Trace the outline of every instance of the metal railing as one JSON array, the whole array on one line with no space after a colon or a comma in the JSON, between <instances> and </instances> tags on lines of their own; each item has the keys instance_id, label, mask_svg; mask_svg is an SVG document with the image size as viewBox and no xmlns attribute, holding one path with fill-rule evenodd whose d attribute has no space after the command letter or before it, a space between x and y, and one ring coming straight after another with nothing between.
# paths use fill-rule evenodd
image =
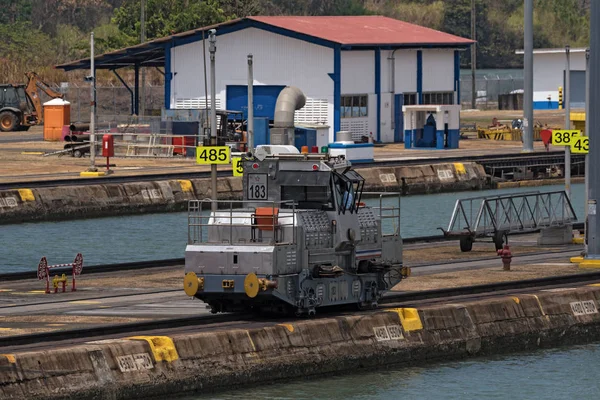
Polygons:
<instances>
[{"instance_id":1,"label":"metal railing","mask_svg":"<svg viewBox=\"0 0 600 400\"><path fill-rule=\"evenodd\" d=\"M377 213L379 213L380 225L380 237L389 235L392 236L400 234L401 204L401 197L400 193L394 192L381 193L379 192L363 192L362 194L365 198L369 198L373 199L378 197L379 201L379 206L370 207ZM397 206L391 205L384 205L384 198L392 200L394 196L397 200ZM387 221L392 227L392 233L388 234L384 233L384 224L385 226Z\"/></svg>"},{"instance_id":2,"label":"metal railing","mask_svg":"<svg viewBox=\"0 0 600 400\"><path fill-rule=\"evenodd\" d=\"M188 244L210 243L219 244L254 244L287 245L296 243L296 229L297 213L296 206L293 202L257 201L250 202L256 206L248 207L245 201L212 200L206 199L204 200L190 200L188 207ZM272 213L260 214L256 211L270 209ZM217 204L217 211L211 212L213 202Z\"/></svg>"},{"instance_id":3,"label":"metal railing","mask_svg":"<svg viewBox=\"0 0 600 400\"><path fill-rule=\"evenodd\" d=\"M465 235L478 236L490 236L495 235L499 232L505 233L514 232L526 232L548 227L560 227L577 221L577 217L569 199L564 191L560 191L541 193L536 191L522 194L511 194L496 196L484 196L457 200L447 230L440 228L446 236L461 236Z\"/></svg>"}]
</instances>

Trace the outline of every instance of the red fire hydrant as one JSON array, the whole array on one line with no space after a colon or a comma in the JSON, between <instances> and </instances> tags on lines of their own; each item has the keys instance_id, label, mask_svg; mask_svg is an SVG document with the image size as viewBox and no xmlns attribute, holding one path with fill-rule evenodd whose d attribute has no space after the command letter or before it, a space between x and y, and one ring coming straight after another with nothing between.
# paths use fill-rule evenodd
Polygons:
<instances>
[{"instance_id":1,"label":"red fire hydrant","mask_svg":"<svg viewBox=\"0 0 600 400\"><path fill-rule=\"evenodd\" d=\"M502 250L497 250L497 254L501 257L503 264L503 269L506 271L510 271L510 266L512 258L512 254L509 248L508 244L505 244Z\"/></svg>"}]
</instances>

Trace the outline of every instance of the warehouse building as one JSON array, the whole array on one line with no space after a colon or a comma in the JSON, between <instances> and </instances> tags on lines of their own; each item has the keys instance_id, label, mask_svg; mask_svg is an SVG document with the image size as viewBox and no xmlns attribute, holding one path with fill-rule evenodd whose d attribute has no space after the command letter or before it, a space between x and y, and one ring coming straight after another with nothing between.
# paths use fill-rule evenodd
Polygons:
<instances>
[{"instance_id":1,"label":"warehouse building","mask_svg":"<svg viewBox=\"0 0 600 400\"><path fill-rule=\"evenodd\" d=\"M368 135L381 142L400 142L403 136L402 105L431 104L459 104L460 52L471 46L471 40L389 18L378 16L308 17L290 16L256 17L240 19L171 36L96 57L96 68L111 69L133 66L138 76L142 67L163 67L165 75L165 107L172 109L204 108L209 101L210 87L205 87L204 64L209 65L208 29L217 29L216 78L216 103L218 108L232 110L247 110L247 54L254 56L254 94L255 116L273 118L276 99L282 88L289 85L299 87L307 97L306 106L296 113L296 122L328 125L330 142L335 141L335 131L350 130L355 140ZM89 61L82 60L57 67L68 70L89 68ZM136 78L135 99L139 90Z\"/></svg>"},{"instance_id":2,"label":"warehouse building","mask_svg":"<svg viewBox=\"0 0 600 400\"><path fill-rule=\"evenodd\" d=\"M566 53L565 48L556 48L552 49L534 49L533 61L534 109L559 109L559 88L565 89ZM586 67L585 48L570 48L570 56L571 108L585 108L585 73ZM524 54L524 50L517 50L517 54Z\"/></svg>"}]
</instances>

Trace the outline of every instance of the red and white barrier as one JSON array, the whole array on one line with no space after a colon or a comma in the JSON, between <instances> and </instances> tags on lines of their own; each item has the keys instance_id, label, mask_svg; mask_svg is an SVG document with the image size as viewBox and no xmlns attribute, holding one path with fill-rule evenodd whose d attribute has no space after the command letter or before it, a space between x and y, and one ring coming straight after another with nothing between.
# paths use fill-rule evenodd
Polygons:
<instances>
[{"instance_id":1,"label":"red and white barrier","mask_svg":"<svg viewBox=\"0 0 600 400\"><path fill-rule=\"evenodd\" d=\"M50 269L64 267L72 267L72 291L76 291L76 276L82 274L83 264L83 257L81 253L78 253L75 258L73 263L64 264L48 265L46 257L42 257L38 266L38 280L46 279L46 293L50 293ZM63 291L65 293L66 279L62 280L63 286ZM58 290L58 287L55 283L55 294Z\"/></svg>"}]
</instances>

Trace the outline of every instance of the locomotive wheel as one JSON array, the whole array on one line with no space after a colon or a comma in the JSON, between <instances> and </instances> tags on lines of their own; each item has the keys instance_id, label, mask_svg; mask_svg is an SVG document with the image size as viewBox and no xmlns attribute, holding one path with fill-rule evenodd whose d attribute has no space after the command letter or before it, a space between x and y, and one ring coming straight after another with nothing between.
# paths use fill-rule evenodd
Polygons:
<instances>
[{"instance_id":1,"label":"locomotive wheel","mask_svg":"<svg viewBox=\"0 0 600 400\"><path fill-rule=\"evenodd\" d=\"M246 295L250 298L254 298L258 295L259 289L259 282L257 277L255 273L250 273L245 277L244 284L244 288Z\"/></svg>"},{"instance_id":2,"label":"locomotive wheel","mask_svg":"<svg viewBox=\"0 0 600 400\"><path fill-rule=\"evenodd\" d=\"M16 131L18 126L19 121L17 116L13 112L7 111L3 111L5 112L0 113L0 131L7 132Z\"/></svg>"},{"instance_id":3,"label":"locomotive wheel","mask_svg":"<svg viewBox=\"0 0 600 400\"><path fill-rule=\"evenodd\" d=\"M462 252L469 252L472 250L474 239L473 241L473 237L470 236L460 237L460 248Z\"/></svg>"},{"instance_id":4,"label":"locomotive wheel","mask_svg":"<svg viewBox=\"0 0 600 400\"><path fill-rule=\"evenodd\" d=\"M499 231L500 232L496 232L493 238L493 242L494 242L496 250L501 250L505 241L506 238L507 240L507 234L506 236L505 232Z\"/></svg>"}]
</instances>

